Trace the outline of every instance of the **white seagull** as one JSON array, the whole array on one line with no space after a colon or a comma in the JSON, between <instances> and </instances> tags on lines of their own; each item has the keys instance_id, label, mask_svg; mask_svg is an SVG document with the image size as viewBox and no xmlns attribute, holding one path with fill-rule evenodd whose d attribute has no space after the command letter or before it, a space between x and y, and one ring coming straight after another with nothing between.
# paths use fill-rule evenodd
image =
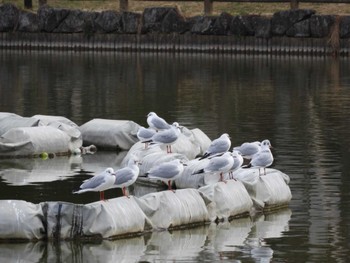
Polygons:
<instances>
[{"instance_id":1,"label":"white seagull","mask_svg":"<svg viewBox=\"0 0 350 263\"><path fill-rule=\"evenodd\" d=\"M180 127L178 123L176 122L174 122L170 127L169 129L161 131L156 133L152 136L151 140L147 141L150 142L152 144L162 144L166 145L167 154L168 153L172 153L171 146L173 144L177 141L181 133Z\"/></svg>"},{"instance_id":2,"label":"white seagull","mask_svg":"<svg viewBox=\"0 0 350 263\"><path fill-rule=\"evenodd\" d=\"M210 157L217 155L222 154L226 152L230 149L231 145L231 141L229 135L226 133L224 133L218 138L212 141L210 145L204 154L199 160L201 160L205 158Z\"/></svg>"},{"instance_id":3,"label":"white seagull","mask_svg":"<svg viewBox=\"0 0 350 263\"><path fill-rule=\"evenodd\" d=\"M207 165L202 169L191 174L210 173L219 173L220 177L220 181L224 181L225 182L223 179L223 174L229 171L232 167L234 163L231 152L226 152L221 156L216 156L210 159Z\"/></svg>"},{"instance_id":4,"label":"white seagull","mask_svg":"<svg viewBox=\"0 0 350 263\"><path fill-rule=\"evenodd\" d=\"M235 150L233 150L232 153L232 157L234 161L234 162L229 172L230 176L230 178L235 179L233 176L233 172L237 170L242 166L244 161L242 156L240 152Z\"/></svg>"},{"instance_id":5,"label":"white seagull","mask_svg":"<svg viewBox=\"0 0 350 263\"><path fill-rule=\"evenodd\" d=\"M251 159L253 155L259 152L261 147L260 148L261 143L258 141L254 141L256 142L246 142L239 146L233 148L233 150L239 151L243 157L243 158L247 159Z\"/></svg>"},{"instance_id":6,"label":"white seagull","mask_svg":"<svg viewBox=\"0 0 350 263\"><path fill-rule=\"evenodd\" d=\"M75 191L72 193L77 194L78 194L91 191L98 192L100 192L100 200L105 200L104 197L104 191L113 187L116 178L115 175L113 168L107 168L105 171L99 174L94 176L91 178L84 181L80 186L80 190Z\"/></svg>"},{"instance_id":7,"label":"white seagull","mask_svg":"<svg viewBox=\"0 0 350 263\"><path fill-rule=\"evenodd\" d=\"M252 156L251 162L250 162L249 166L258 168L259 170L259 177L260 175L260 168L264 168L264 175L266 175L266 167L268 167L273 163L274 159L272 154L270 148L272 148L271 144L269 140L265 140L261 142L261 149L259 152Z\"/></svg>"},{"instance_id":8,"label":"white seagull","mask_svg":"<svg viewBox=\"0 0 350 263\"><path fill-rule=\"evenodd\" d=\"M176 159L171 161L159 164L159 165L152 167L146 175L151 179L156 179L160 180L166 184L168 185L168 190L172 190L173 192L171 185L173 180L178 179L176 178L180 177L183 172L185 163L184 165L179 159Z\"/></svg>"},{"instance_id":9,"label":"white seagull","mask_svg":"<svg viewBox=\"0 0 350 263\"><path fill-rule=\"evenodd\" d=\"M160 117L154 112L150 112L147 116L147 122L150 128L151 128L157 131L161 130L165 130L170 128L170 124L167 123L164 119Z\"/></svg>"},{"instance_id":10,"label":"white seagull","mask_svg":"<svg viewBox=\"0 0 350 263\"><path fill-rule=\"evenodd\" d=\"M150 128L146 128L142 126L140 126L137 132L137 136L139 140L141 143L145 143L145 148L146 150L148 146L148 142L151 140L152 136L157 132L155 130Z\"/></svg>"},{"instance_id":11,"label":"white seagull","mask_svg":"<svg viewBox=\"0 0 350 263\"><path fill-rule=\"evenodd\" d=\"M136 181L139 174L139 166L137 165L141 164L139 160L135 156L131 156L126 167L120 169L115 172L115 179L114 183L113 188L121 188L123 192L123 195L128 197L127 190L126 192L126 187L130 186L131 185Z\"/></svg>"}]
</instances>

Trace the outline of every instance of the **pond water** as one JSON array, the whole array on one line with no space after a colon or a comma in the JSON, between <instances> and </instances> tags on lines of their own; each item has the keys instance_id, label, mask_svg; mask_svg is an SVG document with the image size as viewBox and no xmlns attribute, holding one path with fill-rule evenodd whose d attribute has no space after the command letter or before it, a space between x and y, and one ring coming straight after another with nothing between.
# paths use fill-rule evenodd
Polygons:
<instances>
[{"instance_id":1,"label":"pond water","mask_svg":"<svg viewBox=\"0 0 350 263\"><path fill-rule=\"evenodd\" d=\"M58 244L42 242L14 244L0 243L0 260L6 262L212 262L346 262L350 256L350 66L349 60L318 57L290 57L178 54L26 52L0 51L0 111L16 113L25 117L37 114L64 116L80 125L94 118L117 119L127 119L146 126L146 114L153 110L170 122L176 121L190 128L201 128L212 140L224 132L229 133L234 146L247 141L269 139L273 146L274 161L273 168L278 169L290 176L290 187L293 196L289 208L252 218L235 219L229 222L198 227L185 230L155 232L134 238L96 243L63 242ZM78 157L59 157L47 160L0 160L0 198L24 200L35 203L46 201L65 201L77 203L86 203L96 201L99 195L95 193L73 195L72 190L77 189L81 181L108 166L118 167L126 153L98 152L94 155ZM117 197L121 192L107 191L106 197Z\"/></svg>"}]
</instances>

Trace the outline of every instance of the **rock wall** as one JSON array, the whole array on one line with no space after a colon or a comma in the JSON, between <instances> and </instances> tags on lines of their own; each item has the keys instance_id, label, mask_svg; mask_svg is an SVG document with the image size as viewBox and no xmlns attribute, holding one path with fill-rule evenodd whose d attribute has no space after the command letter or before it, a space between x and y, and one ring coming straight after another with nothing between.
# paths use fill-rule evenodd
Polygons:
<instances>
[{"instance_id":1,"label":"rock wall","mask_svg":"<svg viewBox=\"0 0 350 263\"><path fill-rule=\"evenodd\" d=\"M349 55L350 21L350 16L320 15L309 9L299 9L276 12L271 16L252 15L234 16L224 12L218 16L206 16L184 17L177 8L165 7L145 8L143 13L109 11L95 12L54 8L44 5L35 13L19 9L12 4L2 4L0 8L0 47L23 47L17 43L25 39L30 43L25 46L30 48L40 46L44 48L50 46L47 42L60 42L60 38L54 34L58 34L64 39L63 49L69 49L72 45L76 48L76 43L81 43L77 46L89 49L103 49L120 50L120 43L124 43L124 48L140 50L152 49L150 46L159 51L163 49L169 50L198 51L215 51L246 52L246 48L242 50L235 50L234 46L261 46L253 49L265 53L271 53L274 43L282 47L287 47L288 52L294 47L303 46L313 50L318 48L318 53L327 54L338 53L344 55ZM236 45L235 41L242 41ZM33 41L40 44L32 44ZM307 50L303 53L312 52Z\"/></svg>"}]
</instances>

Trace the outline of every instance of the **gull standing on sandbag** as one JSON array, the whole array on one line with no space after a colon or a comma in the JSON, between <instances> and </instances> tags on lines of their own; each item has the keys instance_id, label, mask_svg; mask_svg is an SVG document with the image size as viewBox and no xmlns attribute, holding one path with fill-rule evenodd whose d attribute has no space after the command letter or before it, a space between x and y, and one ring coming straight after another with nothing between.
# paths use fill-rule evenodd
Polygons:
<instances>
[{"instance_id":1,"label":"gull standing on sandbag","mask_svg":"<svg viewBox=\"0 0 350 263\"><path fill-rule=\"evenodd\" d=\"M258 141L254 141L256 142L246 142L239 146L234 147L233 150L239 151L241 154L243 158L247 159L251 159L253 155L259 152L261 148L260 145L262 144Z\"/></svg>"},{"instance_id":2,"label":"gull standing on sandbag","mask_svg":"<svg viewBox=\"0 0 350 263\"><path fill-rule=\"evenodd\" d=\"M79 190L73 192L74 194L78 194L91 191L98 192L100 192L100 200L105 200L104 197L104 191L113 187L116 177L113 168L107 168L105 171L100 174L96 175L91 178L84 181Z\"/></svg>"},{"instance_id":3,"label":"gull standing on sandbag","mask_svg":"<svg viewBox=\"0 0 350 263\"><path fill-rule=\"evenodd\" d=\"M139 167L138 165L142 163L134 156L135 155L131 156L126 167L120 169L115 172L115 179L114 183L113 188L121 188L124 196L128 197L128 194L125 188L133 184L137 180L139 173Z\"/></svg>"},{"instance_id":4,"label":"gull standing on sandbag","mask_svg":"<svg viewBox=\"0 0 350 263\"><path fill-rule=\"evenodd\" d=\"M175 143L178 139L181 133L180 127L178 123L176 122L174 122L170 127L169 129L155 133L152 137L150 141L149 140L150 144L161 144L166 145L167 154L168 153L172 153L171 145Z\"/></svg>"},{"instance_id":5,"label":"gull standing on sandbag","mask_svg":"<svg viewBox=\"0 0 350 263\"><path fill-rule=\"evenodd\" d=\"M150 128L151 128L157 131L169 129L170 128L170 124L167 123L164 119L160 117L154 112L150 112L147 116L147 122Z\"/></svg>"},{"instance_id":6,"label":"gull standing on sandbag","mask_svg":"<svg viewBox=\"0 0 350 263\"><path fill-rule=\"evenodd\" d=\"M148 142L151 140L152 136L157 132L154 129L150 128L146 128L142 126L140 126L137 132L137 136L140 142L145 144L145 149L149 148L148 147Z\"/></svg>"},{"instance_id":7,"label":"gull standing on sandbag","mask_svg":"<svg viewBox=\"0 0 350 263\"><path fill-rule=\"evenodd\" d=\"M180 177L184 170L184 165L181 160L177 159L171 161L159 164L159 165L152 167L147 174L145 175L151 179L156 179L160 180L166 184L168 185L168 190L172 190L173 192L171 185L174 180Z\"/></svg>"},{"instance_id":8,"label":"gull standing on sandbag","mask_svg":"<svg viewBox=\"0 0 350 263\"><path fill-rule=\"evenodd\" d=\"M214 156L222 154L226 152L230 149L231 145L231 141L229 135L226 133L224 133L218 138L212 141L210 145L204 154L199 160L201 160L205 158Z\"/></svg>"},{"instance_id":9,"label":"gull standing on sandbag","mask_svg":"<svg viewBox=\"0 0 350 263\"><path fill-rule=\"evenodd\" d=\"M261 144L261 148L259 152L252 156L252 157L251 161L248 166L255 167L259 169L259 176L261 176L260 172L260 168L263 168L264 170L264 175L266 175L266 167L268 167L272 164L274 159L272 154L270 148L272 148L270 141L266 139L267 140L262 141Z\"/></svg>"},{"instance_id":10,"label":"gull standing on sandbag","mask_svg":"<svg viewBox=\"0 0 350 263\"><path fill-rule=\"evenodd\" d=\"M216 156L210 159L207 165L202 169L191 174L193 175L203 173L219 173L220 177L220 181L225 181L223 178L223 174L230 171L234 163L231 152L226 152L221 156Z\"/></svg>"},{"instance_id":11,"label":"gull standing on sandbag","mask_svg":"<svg viewBox=\"0 0 350 263\"><path fill-rule=\"evenodd\" d=\"M243 164L244 161L242 156L240 152L235 150L233 150L231 155L234 161L234 162L229 172L229 174L230 178L236 180L233 176L233 172L239 169L240 169Z\"/></svg>"}]
</instances>

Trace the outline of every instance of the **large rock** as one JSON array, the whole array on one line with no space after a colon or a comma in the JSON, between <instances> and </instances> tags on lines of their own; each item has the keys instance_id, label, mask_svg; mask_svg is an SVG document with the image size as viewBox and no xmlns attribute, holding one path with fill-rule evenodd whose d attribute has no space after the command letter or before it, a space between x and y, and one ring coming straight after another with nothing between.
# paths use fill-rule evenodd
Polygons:
<instances>
[{"instance_id":1,"label":"large rock","mask_svg":"<svg viewBox=\"0 0 350 263\"><path fill-rule=\"evenodd\" d=\"M292 10L281 11L274 13L274 14L271 21L271 26L272 34L275 35L280 36L285 35L286 32L295 24L306 19L310 18L315 12L314 10L308 9L290 9Z\"/></svg>"},{"instance_id":2,"label":"large rock","mask_svg":"<svg viewBox=\"0 0 350 263\"><path fill-rule=\"evenodd\" d=\"M296 23L290 28L287 30L286 35L290 37L310 37L310 20L308 19L309 20L304 20L300 22Z\"/></svg>"},{"instance_id":3,"label":"large rock","mask_svg":"<svg viewBox=\"0 0 350 263\"><path fill-rule=\"evenodd\" d=\"M102 33L121 33L123 28L122 27L122 14L115 11L107 10L109 11L104 11L98 14L98 15L95 20L96 31Z\"/></svg>"},{"instance_id":4,"label":"large rock","mask_svg":"<svg viewBox=\"0 0 350 263\"><path fill-rule=\"evenodd\" d=\"M185 17L180 14L179 10L174 8L174 9L169 10L169 11L165 16L162 22L161 27L161 31L165 33L170 33L174 32L179 33L183 33L189 30L189 24L186 20Z\"/></svg>"},{"instance_id":5,"label":"large rock","mask_svg":"<svg viewBox=\"0 0 350 263\"><path fill-rule=\"evenodd\" d=\"M4 5L0 5L0 32L6 32L14 30L19 18L19 10L15 5L11 4L2 4Z\"/></svg>"},{"instance_id":6,"label":"large rock","mask_svg":"<svg viewBox=\"0 0 350 263\"><path fill-rule=\"evenodd\" d=\"M212 35L215 30L215 24L217 17L203 16L197 16L199 17L195 17L192 21L191 33L193 34L208 35Z\"/></svg>"},{"instance_id":7,"label":"large rock","mask_svg":"<svg viewBox=\"0 0 350 263\"><path fill-rule=\"evenodd\" d=\"M18 23L17 30L23 32L39 32L39 22L38 15L34 13L23 11L24 12L20 12Z\"/></svg>"},{"instance_id":8,"label":"large rock","mask_svg":"<svg viewBox=\"0 0 350 263\"><path fill-rule=\"evenodd\" d=\"M261 16L256 16L252 18L253 21L254 35L259 38L270 38L271 36L271 21L269 18Z\"/></svg>"},{"instance_id":9,"label":"large rock","mask_svg":"<svg viewBox=\"0 0 350 263\"><path fill-rule=\"evenodd\" d=\"M66 19L62 20L58 27L53 30L53 32L66 33L72 33L89 32L90 30L90 25L93 25L93 20L97 17L98 13L94 12L83 12L79 10L70 10L68 14L65 18Z\"/></svg>"},{"instance_id":10,"label":"large rock","mask_svg":"<svg viewBox=\"0 0 350 263\"><path fill-rule=\"evenodd\" d=\"M46 32L54 32L55 29L58 28L62 21L70 14L70 10L66 9L55 9L50 7L46 5L42 6L44 7L39 8L38 13L40 30Z\"/></svg>"},{"instance_id":11,"label":"large rock","mask_svg":"<svg viewBox=\"0 0 350 263\"><path fill-rule=\"evenodd\" d=\"M328 37L330 33L332 27L335 21L335 16L333 15L313 15L310 19L310 29L311 37L318 37L316 38Z\"/></svg>"},{"instance_id":12,"label":"large rock","mask_svg":"<svg viewBox=\"0 0 350 263\"><path fill-rule=\"evenodd\" d=\"M172 10L176 12L176 8L163 7L159 7L153 8L154 7L150 8L145 8L143 13L142 16L142 33L155 32L161 32L162 28L162 24L163 20L168 13Z\"/></svg>"},{"instance_id":13,"label":"large rock","mask_svg":"<svg viewBox=\"0 0 350 263\"><path fill-rule=\"evenodd\" d=\"M230 24L230 30L231 34L241 36L253 36L255 32L254 31L254 27L252 19L253 16L234 16Z\"/></svg>"},{"instance_id":14,"label":"large rock","mask_svg":"<svg viewBox=\"0 0 350 263\"><path fill-rule=\"evenodd\" d=\"M124 33L133 34L137 33L138 31L141 20L141 14L130 12L123 12L122 15L122 21L123 31Z\"/></svg>"}]
</instances>

